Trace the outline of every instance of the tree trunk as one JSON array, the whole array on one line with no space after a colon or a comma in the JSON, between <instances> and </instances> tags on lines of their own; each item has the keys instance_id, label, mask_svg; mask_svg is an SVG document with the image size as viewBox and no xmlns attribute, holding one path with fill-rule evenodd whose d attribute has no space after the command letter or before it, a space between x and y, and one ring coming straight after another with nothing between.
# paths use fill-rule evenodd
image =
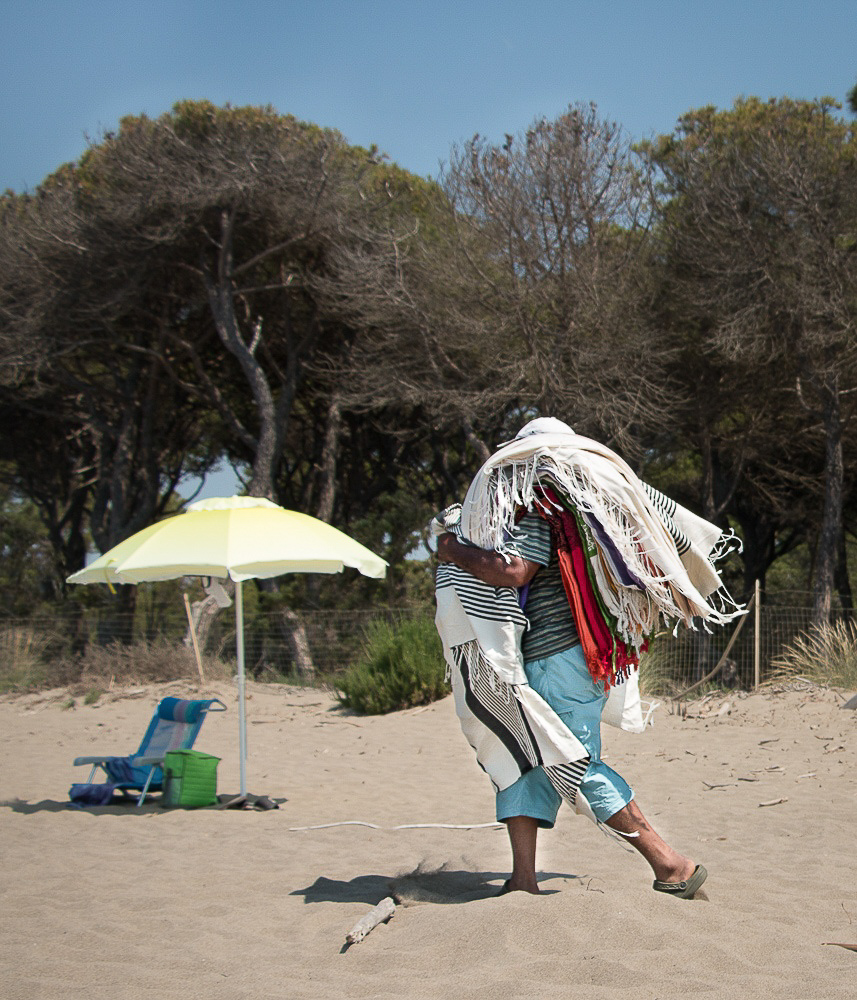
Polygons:
<instances>
[{"instance_id":1,"label":"tree trunk","mask_svg":"<svg viewBox=\"0 0 857 1000\"><path fill-rule=\"evenodd\" d=\"M741 531L743 546L742 556L743 570L742 599L747 600L754 593L756 580L760 582L761 589L765 590L767 570L775 560L777 531L776 527L763 518L754 516L755 512L751 510L746 512L742 510L737 516Z\"/></svg>"},{"instance_id":2,"label":"tree trunk","mask_svg":"<svg viewBox=\"0 0 857 1000\"><path fill-rule=\"evenodd\" d=\"M287 627L286 629L296 669L301 678L306 681L312 681L315 676L315 669L311 655L305 627L297 614L292 609L284 609L282 613Z\"/></svg>"},{"instance_id":3,"label":"tree trunk","mask_svg":"<svg viewBox=\"0 0 857 1000\"><path fill-rule=\"evenodd\" d=\"M340 449L342 422L342 411L341 400L338 394L334 394L328 407L326 428L321 459L319 501L317 507L316 516L324 522L331 523L336 499L336 481L337 467Z\"/></svg>"},{"instance_id":4,"label":"tree trunk","mask_svg":"<svg viewBox=\"0 0 857 1000\"><path fill-rule=\"evenodd\" d=\"M817 625L827 623L830 618L835 570L842 529L844 470L838 376L833 374L824 379L823 423L825 434L825 469L823 510L815 564L813 621Z\"/></svg>"},{"instance_id":5,"label":"tree trunk","mask_svg":"<svg viewBox=\"0 0 857 1000\"><path fill-rule=\"evenodd\" d=\"M205 653L209 633L214 622L223 609L218 605L216 600L210 596L206 596L205 598L191 603L191 615L199 649ZM189 626L182 643L188 648L192 648L192 639Z\"/></svg>"},{"instance_id":6,"label":"tree trunk","mask_svg":"<svg viewBox=\"0 0 857 1000\"><path fill-rule=\"evenodd\" d=\"M484 441L477 435L470 420L465 418L462 425L464 430L467 442L473 447L482 463L486 462L490 457L491 453Z\"/></svg>"},{"instance_id":7,"label":"tree trunk","mask_svg":"<svg viewBox=\"0 0 857 1000\"><path fill-rule=\"evenodd\" d=\"M714 496L714 468L713 453L710 432L705 428L701 436L701 449L703 464L703 473L701 489L702 515L704 519L713 522L716 516L716 510Z\"/></svg>"},{"instance_id":8,"label":"tree trunk","mask_svg":"<svg viewBox=\"0 0 857 1000\"><path fill-rule=\"evenodd\" d=\"M701 627L702 623L701 619L696 619L697 630L691 633L691 639L695 652L692 679L694 683L698 682L710 672L714 656L712 649L712 639L711 634L707 632Z\"/></svg>"},{"instance_id":9,"label":"tree trunk","mask_svg":"<svg viewBox=\"0 0 857 1000\"><path fill-rule=\"evenodd\" d=\"M97 641L100 646L108 646L114 643L119 643L123 645L130 645L132 641L134 612L136 607L137 587L132 585L121 585L116 587L116 599L111 601L100 613L96 630L97 636Z\"/></svg>"},{"instance_id":10,"label":"tree trunk","mask_svg":"<svg viewBox=\"0 0 857 1000\"><path fill-rule=\"evenodd\" d=\"M278 399L256 353L262 338L262 320L258 317L253 326L252 335L245 335L235 311L233 272L233 237L234 217L225 210L221 215L221 241L217 258L217 274L213 275L207 267L203 267L202 276L216 330L224 346L238 361L253 398L258 429L252 441L245 440L254 450L249 487L249 494L275 500L275 483L281 459L285 428L296 387L296 365L290 363L286 385L281 386Z\"/></svg>"},{"instance_id":11,"label":"tree trunk","mask_svg":"<svg viewBox=\"0 0 857 1000\"><path fill-rule=\"evenodd\" d=\"M850 620L853 614L853 597L848 570L847 557L847 549L844 531L840 532L834 580L837 591L839 595L844 619Z\"/></svg>"}]
</instances>

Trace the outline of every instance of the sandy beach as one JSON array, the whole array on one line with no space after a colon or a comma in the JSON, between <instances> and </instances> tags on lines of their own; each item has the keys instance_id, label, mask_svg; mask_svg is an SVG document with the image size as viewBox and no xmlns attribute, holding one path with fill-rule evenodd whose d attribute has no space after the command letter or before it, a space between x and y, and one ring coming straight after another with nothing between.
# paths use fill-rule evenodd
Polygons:
<instances>
[{"instance_id":1,"label":"sandy beach","mask_svg":"<svg viewBox=\"0 0 857 1000\"><path fill-rule=\"evenodd\" d=\"M566 809L540 843L541 896L496 895L509 866L505 831L493 824L493 793L458 728L451 699L382 717L360 717L343 711L326 691L251 684L248 690L248 792L277 800L278 810L164 810L156 802L79 810L68 805L69 785L87 778L87 769L71 767L75 755L134 751L160 696L220 696L230 710L208 717L196 747L220 757L218 793L238 794L238 709L233 687L187 684L115 690L88 707L62 690L0 699L1 995L5 998L295 998L567 998L571 997L852 998L857 975L857 942L857 712L840 707L850 694L805 685L751 694L720 695L688 704L686 716L661 706L647 734L637 737L605 727L605 758L629 779L647 816L667 839L708 867L710 878L696 899L682 902L654 892L645 862ZM346 933L386 895L397 900L394 916L359 943L346 946Z\"/></svg>"}]
</instances>

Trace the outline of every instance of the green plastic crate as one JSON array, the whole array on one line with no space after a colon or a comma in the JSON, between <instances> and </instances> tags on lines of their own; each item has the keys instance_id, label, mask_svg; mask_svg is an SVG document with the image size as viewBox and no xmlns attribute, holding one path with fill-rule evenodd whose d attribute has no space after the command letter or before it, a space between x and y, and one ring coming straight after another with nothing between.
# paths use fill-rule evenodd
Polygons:
<instances>
[{"instance_id":1,"label":"green plastic crate","mask_svg":"<svg viewBox=\"0 0 857 1000\"><path fill-rule=\"evenodd\" d=\"M169 807L193 808L217 804L217 767L221 759L196 750L180 750L168 752L164 757L163 805Z\"/></svg>"}]
</instances>

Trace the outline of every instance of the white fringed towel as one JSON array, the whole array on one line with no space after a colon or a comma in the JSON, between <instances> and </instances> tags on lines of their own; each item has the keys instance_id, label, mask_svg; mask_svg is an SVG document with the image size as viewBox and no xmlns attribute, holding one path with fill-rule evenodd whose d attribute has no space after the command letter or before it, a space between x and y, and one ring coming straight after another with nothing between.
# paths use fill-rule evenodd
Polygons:
<instances>
[{"instance_id":1,"label":"white fringed towel","mask_svg":"<svg viewBox=\"0 0 857 1000\"><path fill-rule=\"evenodd\" d=\"M744 613L727 592L714 565L731 539L721 529L690 512L641 481L623 459L600 443L576 434L536 434L509 443L492 455L473 480L461 508L461 535L480 547L509 553L514 543L516 511L545 504L540 487L552 488L607 537L612 545L603 547L598 571L611 577L600 579L599 590L618 622L618 635L627 645L639 648L642 636L653 634L659 619L676 620L693 629L695 616L708 625L724 624ZM639 583L631 587L622 582L615 565L617 554L624 570Z\"/></svg>"}]
</instances>

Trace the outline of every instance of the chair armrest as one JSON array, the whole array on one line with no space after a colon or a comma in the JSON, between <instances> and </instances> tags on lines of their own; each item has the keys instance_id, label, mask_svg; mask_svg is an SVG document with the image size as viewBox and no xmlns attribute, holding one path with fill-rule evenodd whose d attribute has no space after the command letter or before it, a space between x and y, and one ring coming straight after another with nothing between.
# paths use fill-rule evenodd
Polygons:
<instances>
[{"instance_id":1,"label":"chair armrest","mask_svg":"<svg viewBox=\"0 0 857 1000\"><path fill-rule=\"evenodd\" d=\"M118 755L107 755L103 756L83 756L74 759L73 765L87 765L102 764L114 759ZM148 766L154 764L158 764L162 763L164 759L164 755L146 756L137 756L131 755L133 758L134 765ZM122 755L120 759L129 759L127 755Z\"/></svg>"}]
</instances>

